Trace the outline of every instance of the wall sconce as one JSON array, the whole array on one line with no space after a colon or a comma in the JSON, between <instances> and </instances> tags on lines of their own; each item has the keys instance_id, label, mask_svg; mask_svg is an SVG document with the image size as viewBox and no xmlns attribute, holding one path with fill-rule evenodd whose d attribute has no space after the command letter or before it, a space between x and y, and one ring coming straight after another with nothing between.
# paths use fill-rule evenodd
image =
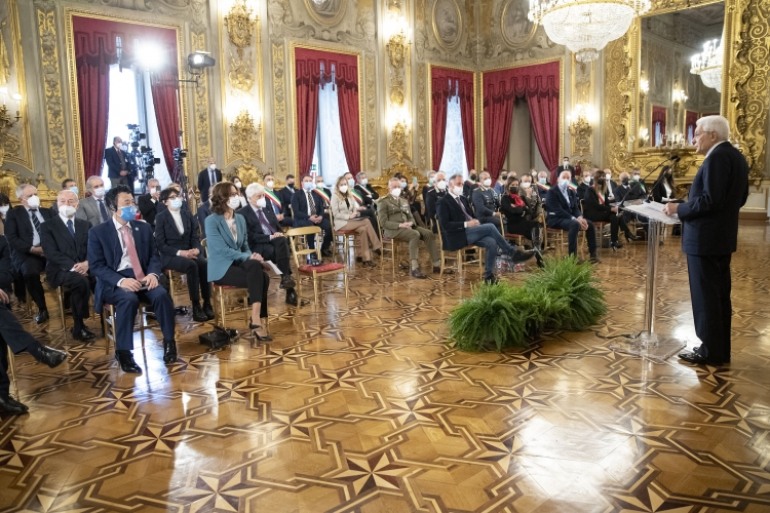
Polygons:
<instances>
[{"instance_id":1,"label":"wall sconce","mask_svg":"<svg viewBox=\"0 0 770 513\"><path fill-rule=\"evenodd\" d=\"M232 5L224 19L225 25L230 43L236 47L239 58L243 57L243 50L251 45L256 20L252 16L252 10L247 4L247 0L236 0Z\"/></svg>"},{"instance_id":2,"label":"wall sconce","mask_svg":"<svg viewBox=\"0 0 770 513\"><path fill-rule=\"evenodd\" d=\"M405 62L407 56L409 41L408 35L405 28L407 25L406 21L399 15L395 14L387 17L385 25L385 33L388 34L386 49L389 58L389 62L392 69L391 80L391 88L390 99L393 104L400 106L404 104L405 98L404 75Z\"/></svg>"},{"instance_id":3,"label":"wall sconce","mask_svg":"<svg viewBox=\"0 0 770 513\"><path fill-rule=\"evenodd\" d=\"M647 143L649 139L649 129L645 127L640 127L639 132L639 140L641 145L643 145Z\"/></svg>"},{"instance_id":4,"label":"wall sconce","mask_svg":"<svg viewBox=\"0 0 770 513\"><path fill-rule=\"evenodd\" d=\"M644 78L640 78L640 93L643 95L647 95L649 91L649 83L648 79Z\"/></svg>"},{"instance_id":5,"label":"wall sconce","mask_svg":"<svg viewBox=\"0 0 770 513\"><path fill-rule=\"evenodd\" d=\"M7 87L0 87L0 96L2 99L2 107L0 107L0 135L4 136L6 131L11 128L21 119L19 107L22 97L19 93L9 94ZM7 106L7 103L9 98L17 103L17 107L15 116L11 116Z\"/></svg>"},{"instance_id":6,"label":"wall sconce","mask_svg":"<svg viewBox=\"0 0 770 513\"><path fill-rule=\"evenodd\" d=\"M675 85L674 89L672 91L672 101L675 103L683 103L687 101L688 97L683 89L679 88Z\"/></svg>"},{"instance_id":7,"label":"wall sconce","mask_svg":"<svg viewBox=\"0 0 770 513\"><path fill-rule=\"evenodd\" d=\"M388 144L388 154L390 158L396 159L398 163L403 163L408 153L408 134L410 129L411 121L405 108L394 108L390 110L388 117L388 125L390 129L390 140Z\"/></svg>"}]
</instances>

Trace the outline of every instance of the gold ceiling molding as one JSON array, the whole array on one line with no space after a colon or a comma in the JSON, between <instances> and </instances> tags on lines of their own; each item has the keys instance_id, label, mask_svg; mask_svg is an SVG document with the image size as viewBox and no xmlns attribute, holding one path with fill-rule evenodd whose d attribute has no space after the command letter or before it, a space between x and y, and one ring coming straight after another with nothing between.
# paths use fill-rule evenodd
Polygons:
<instances>
[{"instance_id":1,"label":"gold ceiling molding","mask_svg":"<svg viewBox=\"0 0 770 513\"><path fill-rule=\"evenodd\" d=\"M196 139L196 146L195 151L198 161L198 168L202 169L207 165L206 159L213 154L212 150L210 109L209 100L209 88L207 80L200 80L196 87L192 90L193 98L193 105L195 120L194 127ZM206 36L205 32L191 32L191 42L193 48L206 48ZM191 169L189 165L187 171L190 184L197 184L197 173L198 169ZM193 162L191 158L189 162Z\"/></svg>"},{"instance_id":2,"label":"gold ceiling molding","mask_svg":"<svg viewBox=\"0 0 770 513\"><path fill-rule=\"evenodd\" d=\"M770 4L757 0L725 0L724 40L730 42L725 51L725 68L729 71L723 75L722 113L731 123L731 140L738 145L749 162L751 179L756 182L763 179L767 138L766 130L768 113L770 106ZM604 141L605 161L618 171L635 166L646 169L667 156L669 150L654 150L634 151L633 142L639 129L639 90L641 43L641 20L637 19L624 37L608 44L605 50L605 85L604 96L605 106ZM652 15L683 10L692 7L717 3L713 0L653 0ZM692 177L702 159L690 151L685 151L679 164Z\"/></svg>"}]
</instances>

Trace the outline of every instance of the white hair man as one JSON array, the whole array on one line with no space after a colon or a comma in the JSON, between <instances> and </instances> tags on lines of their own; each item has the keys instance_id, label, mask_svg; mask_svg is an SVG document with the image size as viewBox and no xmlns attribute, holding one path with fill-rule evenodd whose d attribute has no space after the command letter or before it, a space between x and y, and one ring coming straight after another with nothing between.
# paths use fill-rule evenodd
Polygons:
<instances>
[{"instance_id":1,"label":"white hair man","mask_svg":"<svg viewBox=\"0 0 770 513\"><path fill-rule=\"evenodd\" d=\"M76 218L88 221L92 227L106 221L111 217L104 202L105 192L104 182L100 176L92 175L86 181L86 190L89 195L78 203Z\"/></svg>"}]
</instances>

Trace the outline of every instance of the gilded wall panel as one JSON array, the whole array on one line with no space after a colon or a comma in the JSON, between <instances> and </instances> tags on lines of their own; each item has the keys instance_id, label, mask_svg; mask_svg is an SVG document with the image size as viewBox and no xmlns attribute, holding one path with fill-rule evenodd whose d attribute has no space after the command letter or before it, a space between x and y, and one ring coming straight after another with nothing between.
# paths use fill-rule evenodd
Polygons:
<instances>
[{"instance_id":1,"label":"gilded wall panel","mask_svg":"<svg viewBox=\"0 0 770 513\"><path fill-rule=\"evenodd\" d=\"M380 125L378 121L377 110L376 78L377 74L376 69L376 60L371 53L364 58L365 68L365 84L366 98L365 102L364 131L366 143L364 147L361 161L366 171L375 170L377 167L378 158L377 149L377 143Z\"/></svg>"},{"instance_id":2,"label":"gilded wall panel","mask_svg":"<svg viewBox=\"0 0 770 513\"><path fill-rule=\"evenodd\" d=\"M416 127L417 147L417 156L415 160L416 166L422 170L427 170L431 168L430 158L431 154L429 148L429 127L427 121L430 116L430 97L427 91L429 91L429 67L424 63L418 63L416 71L417 81L416 92L417 90L416 99L417 120Z\"/></svg>"},{"instance_id":3,"label":"gilded wall panel","mask_svg":"<svg viewBox=\"0 0 770 513\"><path fill-rule=\"evenodd\" d=\"M194 125L196 141L196 147L195 151L198 161L196 167L191 164L187 170L188 175L192 183L196 183L197 170L205 167L207 157L213 154L211 136L211 123L209 99L209 90L208 81L204 79L199 82L192 92L193 96L193 109L195 122ZM191 44L193 49L206 49L206 32L191 32Z\"/></svg>"},{"instance_id":4,"label":"gilded wall panel","mask_svg":"<svg viewBox=\"0 0 770 513\"><path fill-rule=\"evenodd\" d=\"M276 172L283 177L289 172L288 135L287 112L288 108L286 98L288 84L285 71L285 45L272 43L272 50L273 98L273 117L272 122L274 142L274 148Z\"/></svg>"},{"instance_id":5,"label":"gilded wall panel","mask_svg":"<svg viewBox=\"0 0 770 513\"><path fill-rule=\"evenodd\" d=\"M31 151L30 126L27 108L26 85L17 0L10 0L0 6L0 87L7 89L5 95L0 99L7 108L8 120L15 124L11 127L4 128L0 142L0 168L5 163L13 163L31 170L33 166ZM12 96L17 92L22 94L21 101L15 101Z\"/></svg>"}]
</instances>

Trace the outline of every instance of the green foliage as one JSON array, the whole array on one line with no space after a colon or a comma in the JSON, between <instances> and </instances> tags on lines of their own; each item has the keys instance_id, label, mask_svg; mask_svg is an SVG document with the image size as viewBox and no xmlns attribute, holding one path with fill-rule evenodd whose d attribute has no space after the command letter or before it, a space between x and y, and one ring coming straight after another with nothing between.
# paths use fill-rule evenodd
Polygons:
<instances>
[{"instance_id":1,"label":"green foliage","mask_svg":"<svg viewBox=\"0 0 770 513\"><path fill-rule=\"evenodd\" d=\"M603 293L597 287L589 264L579 264L575 257L563 259L546 259L544 269L528 278L522 287L518 287L503 282L493 285L481 285L473 296L456 307L451 313L449 319L450 335L458 347L465 350L488 350L493 348L499 351L507 347L524 347L545 329L581 330L595 324L607 311Z\"/></svg>"}]
</instances>

